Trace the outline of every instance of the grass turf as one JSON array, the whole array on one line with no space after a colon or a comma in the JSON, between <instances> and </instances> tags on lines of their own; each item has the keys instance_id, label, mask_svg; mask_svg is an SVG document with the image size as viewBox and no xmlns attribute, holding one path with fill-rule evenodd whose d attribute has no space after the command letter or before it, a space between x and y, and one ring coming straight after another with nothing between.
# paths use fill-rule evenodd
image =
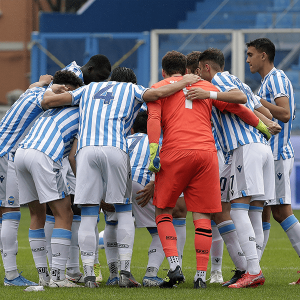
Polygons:
<instances>
[{"instance_id":1,"label":"grass turf","mask_svg":"<svg viewBox=\"0 0 300 300\"><path fill-rule=\"evenodd\" d=\"M234 290L222 287L218 284L208 284L207 290L193 290L193 280L196 264L194 248L194 230L190 212L187 218L187 238L184 251L183 264L183 272L186 278L186 282L173 289L145 288L133 289L122 289L118 287L114 287L104 286L109 274L104 250L99 250L99 260L102 265L101 269L103 276L103 282L98 289L78 288L63 288L53 289L47 288L42 292L25 292L23 287L11 287L3 286L4 270L2 264L0 270L0 277L2 281L0 284L0 299L7 299L101 299L196 299L298 299L300 286L290 286L289 282L296 281L299 277L296 271L300 270L298 257L281 226L272 219L270 237L261 262L261 266L266 279L264 286L253 288ZM35 268L28 240L28 231L30 219L28 209L22 206L21 211L22 215L19 230L19 252L17 256L17 262L19 271L23 271L22 275L28 279L37 282L38 278L37 272ZM150 242L150 236L146 229L136 229L135 240L131 270L136 279L141 283L145 272L147 261L147 253ZM223 275L225 281L232 277L233 264L224 246L223 265ZM159 276L164 277L168 268L168 262L165 260L158 274ZM99 231L103 230L104 226L104 221L102 215L99 224ZM300 219L300 211L294 211L295 216ZM210 262L207 274L209 278L210 270Z\"/></svg>"}]
</instances>

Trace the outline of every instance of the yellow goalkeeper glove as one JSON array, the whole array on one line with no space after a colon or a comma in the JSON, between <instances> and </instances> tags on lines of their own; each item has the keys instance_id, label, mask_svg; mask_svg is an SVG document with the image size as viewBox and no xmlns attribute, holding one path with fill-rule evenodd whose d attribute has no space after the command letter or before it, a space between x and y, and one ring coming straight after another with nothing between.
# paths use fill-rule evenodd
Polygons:
<instances>
[{"instance_id":1,"label":"yellow goalkeeper glove","mask_svg":"<svg viewBox=\"0 0 300 300\"><path fill-rule=\"evenodd\" d=\"M148 169L153 172L159 172L161 165L160 166L159 149L159 144L155 143L150 143L149 148L150 146L150 162L149 167Z\"/></svg>"},{"instance_id":2,"label":"yellow goalkeeper glove","mask_svg":"<svg viewBox=\"0 0 300 300\"><path fill-rule=\"evenodd\" d=\"M260 119L258 124L255 128L259 130L263 135L266 139L267 140L269 140L271 138L271 134L268 129L266 125L265 125Z\"/></svg>"}]
</instances>

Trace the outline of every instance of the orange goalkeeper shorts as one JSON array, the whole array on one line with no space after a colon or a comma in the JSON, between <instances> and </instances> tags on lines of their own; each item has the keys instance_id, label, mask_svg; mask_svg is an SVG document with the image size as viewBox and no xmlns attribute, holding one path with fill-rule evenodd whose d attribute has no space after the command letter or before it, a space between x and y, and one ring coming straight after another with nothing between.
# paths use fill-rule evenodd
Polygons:
<instances>
[{"instance_id":1,"label":"orange goalkeeper shorts","mask_svg":"<svg viewBox=\"0 0 300 300\"><path fill-rule=\"evenodd\" d=\"M159 208L163 209L169 207L175 207L178 198L183 191L184 197L188 211L203 213L214 213L222 211L221 204L221 198L217 152L215 151L212 152L200 150L183 150L169 151L160 152L161 168L155 177L155 188L153 204Z\"/></svg>"}]
</instances>

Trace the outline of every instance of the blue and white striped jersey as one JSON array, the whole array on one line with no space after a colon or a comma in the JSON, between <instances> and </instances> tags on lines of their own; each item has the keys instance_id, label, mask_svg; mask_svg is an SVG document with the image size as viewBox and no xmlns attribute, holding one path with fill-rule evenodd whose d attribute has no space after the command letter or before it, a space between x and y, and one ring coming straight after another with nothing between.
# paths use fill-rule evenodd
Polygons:
<instances>
[{"instance_id":1,"label":"blue and white striped jersey","mask_svg":"<svg viewBox=\"0 0 300 300\"><path fill-rule=\"evenodd\" d=\"M213 107L212 112L212 120L221 146L224 153L235 149L243 145L253 143L261 143L268 144L268 143L259 130L245 123L237 116L231 113L221 113L217 108ZM213 77L212 82L221 92L227 92L233 89L238 89L245 93L247 97L247 103L244 105L253 111L259 104L257 99L248 86L240 81L236 76L232 75L227 72L221 72L223 73L218 73Z\"/></svg>"},{"instance_id":2,"label":"blue and white striped jersey","mask_svg":"<svg viewBox=\"0 0 300 300\"><path fill-rule=\"evenodd\" d=\"M36 87L31 89L27 89L12 106L7 112L1 121L0 126L0 157L4 156L7 152L13 152L17 149L19 142L23 140L23 139L30 129L33 123L43 112L41 104L46 88Z\"/></svg>"},{"instance_id":3,"label":"blue and white striped jersey","mask_svg":"<svg viewBox=\"0 0 300 300\"><path fill-rule=\"evenodd\" d=\"M36 121L26 137L19 145L20 148L29 149L27 148L39 150L49 156L52 160L56 161L61 160L69 154L74 138L78 132L79 120L79 107L63 107L48 110Z\"/></svg>"},{"instance_id":4,"label":"blue and white striped jersey","mask_svg":"<svg viewBox=\"0 0 300 300\"><path fill-rule=\"evenodd\" d=\"M144 186L148 184L150 180L152 173L148 169L150 161L150 155L148 135L143 133L137 133L127 137L128 148L132 173L132 180L139 183Z\"/></svg>"},{"instance_id":5,"label":"blue and white striped jersey","mask_svg":"<svg viewBox=\"0 0 300 300\"><path fill-rule=\"evenodd\" d=\"M290 112L291 118L286 124L281 121L274 118L273 117L273 121L279 124L282 128L281 132L275 135L273 135L269 141L273 154L274 160L278 160L281 158L286 159L294 157L294 151L290 139L291 132L292 126L292 122L295 112L294 93L292 85L290 81L286 75L282 70L279 70L274 67L264 78L262 81L262 84L258 92L258 96L272 104L276 105L275 99L281 97L286 96L289 100Z\"/></svg>"},{"instance_id":6,"label":"blue and white striped jersey","mask_svg":"<svg viewBox=\"0 0 300 300\"><path fill-rule=\"evenodd\" d=\"M148 89L131 83L117 82L101 82L97 83L93 82L88 85L81 87L74 91L69 92L73 98L72 103L75 105L79 104L80 118L78 142L78 146L77 151L86 146L111 146L119 148L127 153L128 149L126 137L129 132L143 102L143 94Z\"/></svg>"}]
</instances>

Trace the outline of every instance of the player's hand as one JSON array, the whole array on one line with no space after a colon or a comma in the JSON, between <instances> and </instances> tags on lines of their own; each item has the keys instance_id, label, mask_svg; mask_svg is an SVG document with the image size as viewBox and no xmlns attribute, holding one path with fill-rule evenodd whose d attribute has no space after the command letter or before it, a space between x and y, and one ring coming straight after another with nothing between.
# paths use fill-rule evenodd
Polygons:
<instances>
[{"instance_id":1,"label":"player's hand","mask_svg":"<svg viewBox=\"0 0 300 300\"><path fill-rule=\"evenodd\" d=\"M150 163L148 169L153 172L159 172L161 166L160 162L159 153L159 144L155 143L150 143L149 148L150 146Z\"/></svg>"},{"instance_id":2,"label":"player's hand","mask_svg":"<svg viewBox=\"0 0 300 300\"><path fill-rule=\"evenodd\" d=\"M42 86L45 85L49 85L53 79L53 76L51 75L45 74L47 75L41 75L39 78L39 84L40 82Z\"/></svg>"},{"instance_id":3,"label":"player's hand","mask_svg":"<svg viewBox=\"0 0 300 300\"><path fill-rule=\"evenodd\" d=\"M68 88L64 85L57 84L53 84L51 87L52 91L56 94L60 94L64 92L67 92L68 90Z\"/></svg>"},{"instance_id":4,"label":"player's hand","mask_svg":"<svg viewBox=\"0 0 300 300\"><path fill-rule=\"evenodd\" d=\"M110 212L115 212L115 210L114 205L107 203L103 200L101 200L100 205L100 210L102 209L103 211Z\"/></svg>"},{"instance_id":5,"label":"player's hand","mask_svg":"<svg viewBox=\"0 0 300 300\"><path fill-rule=\"evenodd\" d=\"M200 76L192 74L187 74L183 76L182 81L183 79L186 83L186 85L191 85L201 80Z\"/></svg>"},{"instance_id":6,"label":"player's hand","mask_svg":"<svg viewBox=\"0 0 300 300\"><path fill-rule=\"evenodd\" d=\"M143 189L137 192L137 194L141 194L137 197L136 198L137 204L141 206L142 207L146 206L151 199L152 197L153 199L154 191L154 181L150 181ZM139 200L141 201L138 201Z\"/></svg>"},{"instance_id":7,"label":"player's hand","mask_svg":"<svg viewBox=\"0 0 300 300\"><path fill-rule=\"evenodd\" d=\"M201 88L192 88L190 89L189 89L186 95L186 97L188 100L205 99L209 98L210 96L210 91L206 91Z\"/></svg>"},{"instance_id":8,"label":"player's hand","mask_svg":"<svg viewBox=\"0 0 300 300\"><path fill-rule=\"evenodd\" d=\"M267 126L266 126L260 119L258 124L255 128L257 129L263 134L267 141L268 140L271 138L271 133L269 131Z\"/></svg>"},{"instance_id":9,"label":"player's hand","mask_svg":"<svg viewBox=\"0 0 300 300\"><path fill-rule=\"evenodd\" d=\"M276 134L280 133L282 128L278 123L271 121L271 124L267 124L269 125L268 128L269 132L273 135L277 135Z\"/></svg>"}]
</instances>

